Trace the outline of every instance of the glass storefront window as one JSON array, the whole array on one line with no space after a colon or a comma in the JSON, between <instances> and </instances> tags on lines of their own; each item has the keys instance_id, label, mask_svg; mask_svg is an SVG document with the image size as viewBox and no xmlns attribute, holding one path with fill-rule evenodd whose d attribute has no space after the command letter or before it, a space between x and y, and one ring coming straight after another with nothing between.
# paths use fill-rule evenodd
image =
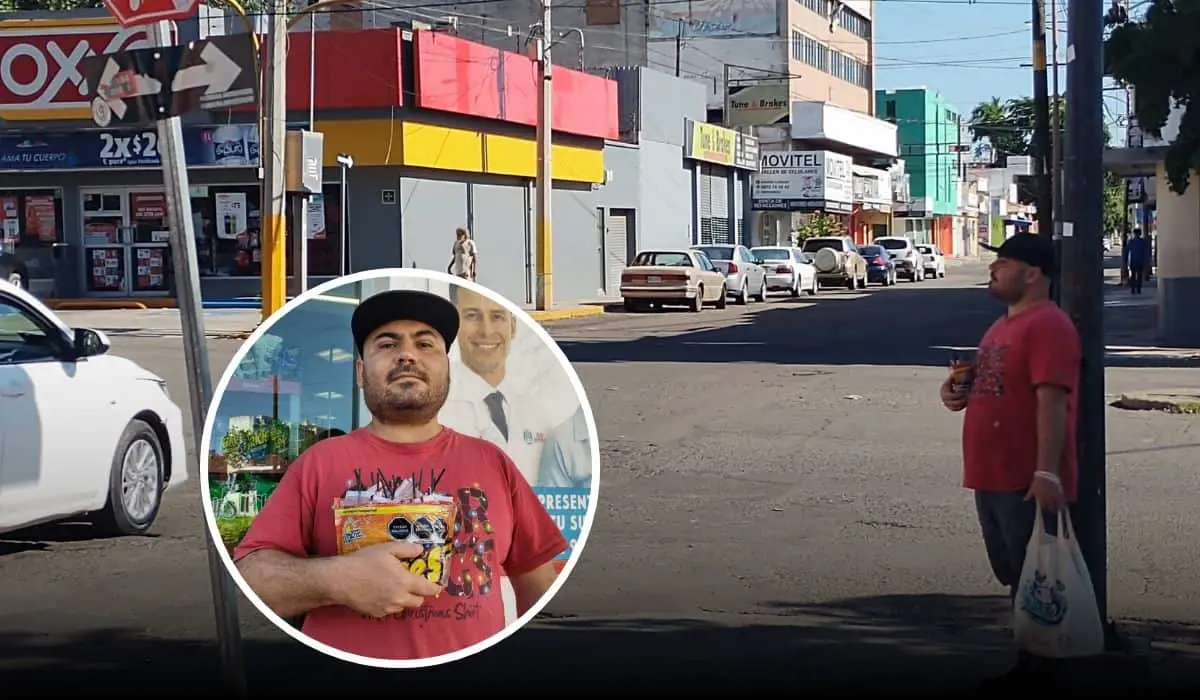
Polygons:
<instances>
[{"instance_id":1,"label":"glass storefront window","mask_svg":"<svg viewBox=\"0 0 1200 700\"><path fill-rule=\"evenodd\" d=\"M202 276L257 276L261 274L261 233L260 190L259 186L208 186L206 196L193 196L193 214ZM308 246L308 274L314 276L336 276L340 271L340 198L338 185L326 185L321 197L314 197L309 209ZM289 208L287 220L287 236L293 236L294 218ZM293 256L287 256L288 275L293 274Z\"/></svg>"},{"instance_id":2,"label":"glass storefront window","mask_svg":"<svg viewBox=\"0 0 1200 700\"><path fill-rule=\"evenodd\" d=\"M17 249L44 248L62 240L63 205L61 192L55 189L39 189L35 190L12 190L0 191L0 212L3 216L0 233L1 252L11 252Z\"/></svg>"}]
</instances>

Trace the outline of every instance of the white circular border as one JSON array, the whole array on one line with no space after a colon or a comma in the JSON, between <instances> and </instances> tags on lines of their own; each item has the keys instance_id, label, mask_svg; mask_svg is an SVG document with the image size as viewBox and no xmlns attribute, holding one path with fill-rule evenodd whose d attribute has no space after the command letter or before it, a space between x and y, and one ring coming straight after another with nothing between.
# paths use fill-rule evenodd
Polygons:
<instances>
[{"instance_id":1,"label":"white circular border","mask_svg":"<svg viewBox=\"0 0 1200 700\"><path fill-rule=\"evenodd\" d=\"M571 363L547 331L525 311L507 299L480 284L441 272L412 268L382 268L348 275L320 284L288 302L255 329L236 352L215 388L207 413L199 446L199 453L202 506L208 531L223 565L240 590L263 616L291 637L312 649L342 661L363 666L388 669L415 669L432 667L464 659L497 645L532 621L555 597L568 580L585 548L597 512L600 480L600 457L599 438L592 409L585 390ZM398 660L369 657L346 652L313 639L292 626L271 610L255 593L240 574L221 538L212 505L208 460L217 407L238 367L250 349L285 315L325 292L356 282L401 277L441 282L466 288L501 304L529 327L548 348L565 371L584 411L591 446L592 474L588 510L570 557L547 592L530 610L489 638L461 650L425 659Z\"/></svg>"}]
</instances>

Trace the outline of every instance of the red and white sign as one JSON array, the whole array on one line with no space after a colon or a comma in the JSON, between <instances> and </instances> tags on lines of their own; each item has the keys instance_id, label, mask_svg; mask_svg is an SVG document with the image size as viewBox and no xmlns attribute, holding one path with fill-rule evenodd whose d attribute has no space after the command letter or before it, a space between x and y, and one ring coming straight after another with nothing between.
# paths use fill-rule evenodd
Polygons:
<instances>
[{"instance_id":1,"label":"red and white sign","mask_svg":"<svg viewBox=\"0 0 1200 700\"><path fill-rule=\"evenodd\" d=\"M183 20L191 17L196 11L198 0L104 0L104 4L121 26L126 27L144 26L159 21Z\"/></svg>"},{"instance_id":2,"label":"red and white sign","mask_svg":"<svg viewBox=\"0 0 1200 700\"><path fill-rule=\"evenodd\" d=\"M37 120L90 118L90 97L80 68L84 59L90 56L152 46L144 28L123 29L114 25L88 24L11 28L0 26L0 118L7 120Z\"/></svg>"}]
</instances>

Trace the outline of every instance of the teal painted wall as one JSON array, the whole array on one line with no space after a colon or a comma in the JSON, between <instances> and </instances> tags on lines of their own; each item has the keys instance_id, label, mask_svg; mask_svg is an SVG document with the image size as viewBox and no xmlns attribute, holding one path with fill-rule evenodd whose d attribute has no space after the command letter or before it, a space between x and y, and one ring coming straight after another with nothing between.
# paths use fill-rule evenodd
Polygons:
<instances>
[{"instance_id":1,"label":"teal painted wall","mask_svg":"<svg viewBox=\"0 0 1200 700\"><path fill-rule=\"evenodd\" d=\"M933 203L933 215L957 215L957 180L959 155L950 149L959 143L959 111L935 92L923 89L904 89L895 91L879 90L876 94L876 117L897 123L898 156L905 161L906 172L910 175L911 193L914 198L930 198Z\"/></svg>"}]
</instances>

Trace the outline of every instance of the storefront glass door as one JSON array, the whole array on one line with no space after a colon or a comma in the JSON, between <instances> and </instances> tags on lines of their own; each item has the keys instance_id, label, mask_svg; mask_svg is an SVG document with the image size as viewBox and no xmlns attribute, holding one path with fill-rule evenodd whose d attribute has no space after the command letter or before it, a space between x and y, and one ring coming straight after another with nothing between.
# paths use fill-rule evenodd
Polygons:
<instances>
[{"instance_id":1,"label":"storefront glass door","mask_svg":"<svg viewBox=\"0 0 1200 700\"><path fill-rule=\"evenodd\" d=\"M172 291L166 198L160 191L101 190L84 192L82 196L83 222L83 263L84 288L89 296L166 296Z\"/></svg>"}]
</instances>

